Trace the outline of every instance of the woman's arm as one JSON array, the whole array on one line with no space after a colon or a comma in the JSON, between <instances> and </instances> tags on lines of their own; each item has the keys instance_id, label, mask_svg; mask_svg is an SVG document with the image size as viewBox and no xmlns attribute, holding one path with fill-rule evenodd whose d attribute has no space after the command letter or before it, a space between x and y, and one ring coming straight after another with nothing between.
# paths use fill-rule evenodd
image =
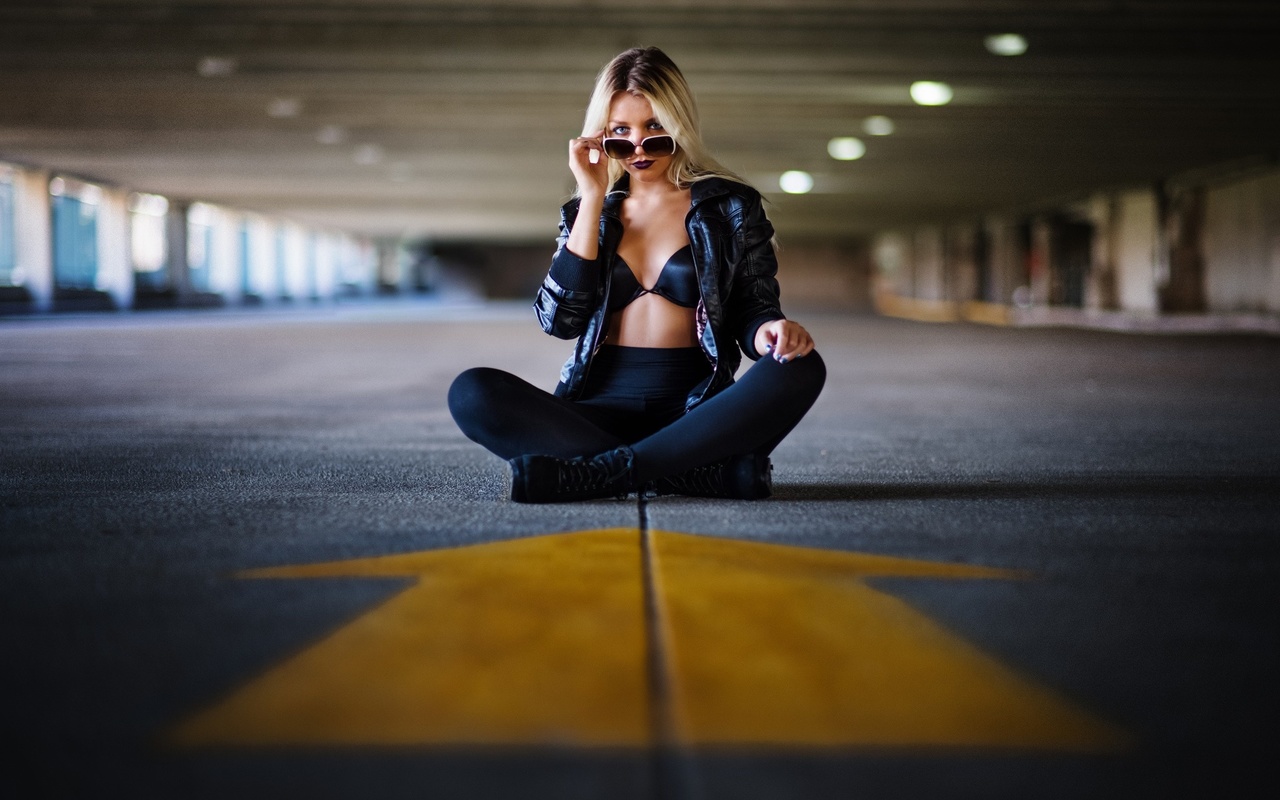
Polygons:
<instances>
[{"instance_id":1,"label":"woman's arm","mask_svg":"<svg viewBox=\"0 0 1280 800\"><path fill-rule=\"evenodd\" d=\"M741 253L726 306L726 320L744 353L753 360L765 354L764 345L769 343L760 339L759 333L766 322L786 319L780 307L776 254L772 242L774 230L764 211L760 196L752 190L750 196L743 198L744 207L739 230L742 243Z\"/></svg>"},{"instance_id":2,"label":"woman's arm","mask_svg":"<svg viewBox=\"0 0 1280 800\"><path fill-rule=\"evenodd\" d=\"M562 339L575 338L583 333L597 300L600 276L597 260L585 260L570 249L569 244L575 227L572 221L577 215L577 201L572 201L563 208L557 245L548 274L544 279L536 295L534 309L544 332Z\"/></svg>"},{"instance_id":3,"label":"woman's arm","mask_svg":"<svg viewBox=\"0 0 1280 800\"><path fill-rule=\"evenodd\" d=\"M599 245L598 238L607 181L607 167L600 142L601 131L597 137L580 137L570 141L569 148L570 167L579 185L579 197L562 208L557 246L549 272L537 294L534 307L543 331L566 340L581 335L594 308L598 293L600 273L597 261Z\"/></svg>"}]
</instances>

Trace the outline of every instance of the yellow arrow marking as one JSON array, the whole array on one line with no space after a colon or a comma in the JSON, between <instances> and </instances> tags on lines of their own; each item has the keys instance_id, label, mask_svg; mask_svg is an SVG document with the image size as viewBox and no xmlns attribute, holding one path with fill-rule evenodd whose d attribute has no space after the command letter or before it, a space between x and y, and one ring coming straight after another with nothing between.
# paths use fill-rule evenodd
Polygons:
<instances>
[{"instance_id":1,"label":"yellow arrow marking","mask_svg":"<svg viewBox=\"0 0 1280 800\"><path fill-rule=\"evenodd\" d=\"M417 579L410 588L284 662L178 728L173 739L178 744L370 744L382 745L529 742L586 745L634 745L648 743L649 725L639 531L618 528L358 560L250 571L245 577L405 576Z\"/></svg>"},{"instance_id":2,"label":"yellow arrow marking","mask_svg":"<svg viewBox=\"0 0 1280 800\"><path fill-rule=\"evenodd\" d=\"M655 572L667 639L677 739L697 743L856 746L971 746L1084 750L1110 749L1128 744L1127 735L1020 676L895 598L868 587L863 580L874 577L1020 578L1023 574L1003 570L665 533L655 537Z\"/></svg>"},{"instance_id":3,"label":"yellow arrow marking","mask_svg":"<svg viewBox=\"0 0 1280 800\"><path fill-rule=\"evenodd\" d=\"M669 698L649 696L641 534L632 528L580 532L394 556L250 571L245 577L408 577L412 586L179 725L169 738L178 745L558 744L582 746L646 746L669 734L682 744L818 746L988 746L1105 751L1125 744L1128 736L1010 670L899 601L864 584L869 577L1018 578L1019 572L658 532L649 538ZM674 731L652 732L650 708L666 702Z\"/></svg>"}]
</instances>

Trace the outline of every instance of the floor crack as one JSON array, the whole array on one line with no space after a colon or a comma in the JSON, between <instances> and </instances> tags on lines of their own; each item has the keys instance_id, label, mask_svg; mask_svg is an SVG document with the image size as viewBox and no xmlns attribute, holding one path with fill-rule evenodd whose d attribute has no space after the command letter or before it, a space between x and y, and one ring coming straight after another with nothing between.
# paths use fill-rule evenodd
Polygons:
<instances>
[{"instance_id":1,"label":"floor crack","mask_svg":"<svg viewBox=\"0 0 1280 800\"><path fill-rule=\"evenodd\" d=\"M644 592L647 671L650 700L650 723L654 738L651 753L652 797L661 800L688 800L700 795L695 791L694 768L691 757L680 746L676 733L673 698L656 571L653 532L650 528L647 498L641 495L638 505L642 575Z\"/></svg>"}]
</instances>

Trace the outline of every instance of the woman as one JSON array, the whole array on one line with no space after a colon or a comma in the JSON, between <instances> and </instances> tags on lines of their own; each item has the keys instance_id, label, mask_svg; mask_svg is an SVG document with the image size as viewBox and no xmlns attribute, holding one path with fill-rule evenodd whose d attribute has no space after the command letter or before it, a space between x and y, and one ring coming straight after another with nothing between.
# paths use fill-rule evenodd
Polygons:
<instances>
[{"instance_id":1,"label":"woman","mask_svg":"<svg viewBox=\"0 0 1280 800\"><path fill-rule=\"evenodd\" d=\"M563 207L557 249L534 306L545 332L577 342L553 396L508 373L488 368L468 369L451 386L448 403L458 426L470 438L511 463L513 501L535 503L590 499L638 492L757 499L771 494L769 454L815 402L825 380L825 368L807 331L780 312L772 229L757 193L723 168L703 149L693 97L678 67L657 47L622 52L600 72L587 112L583 135L569 143L569 165L578 185L573 199ZM757 362L735 383L741 350Z\"/></svg>"}]
</instances>

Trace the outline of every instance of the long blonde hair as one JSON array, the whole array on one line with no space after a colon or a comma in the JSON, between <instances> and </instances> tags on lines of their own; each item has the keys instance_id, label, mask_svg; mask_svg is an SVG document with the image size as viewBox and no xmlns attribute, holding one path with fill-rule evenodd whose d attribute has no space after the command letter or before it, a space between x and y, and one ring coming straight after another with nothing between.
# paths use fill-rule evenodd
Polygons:
<instances>
[{"instance_id":1,"label":"long blonde hair","mask_svg":"<svg viewBox=\"0 0 1280 800\"><path fill-rule=\"evenodd\" d=\"M667 178L681 188L703 179L719 177L743 183L742 179L719 164L708 152L702 140L698 113L694 97L681 71L665 53L656 47L630 49L613 58L599 73L585 116L582 136L593 136L606 127L613 98L621 91L645 98L650 104L658 121L675 140L677 148L667 169ZM625 171L619 162L610 159L608 167L609 184L613 185Z\"/></svg>"}]
</instances>

